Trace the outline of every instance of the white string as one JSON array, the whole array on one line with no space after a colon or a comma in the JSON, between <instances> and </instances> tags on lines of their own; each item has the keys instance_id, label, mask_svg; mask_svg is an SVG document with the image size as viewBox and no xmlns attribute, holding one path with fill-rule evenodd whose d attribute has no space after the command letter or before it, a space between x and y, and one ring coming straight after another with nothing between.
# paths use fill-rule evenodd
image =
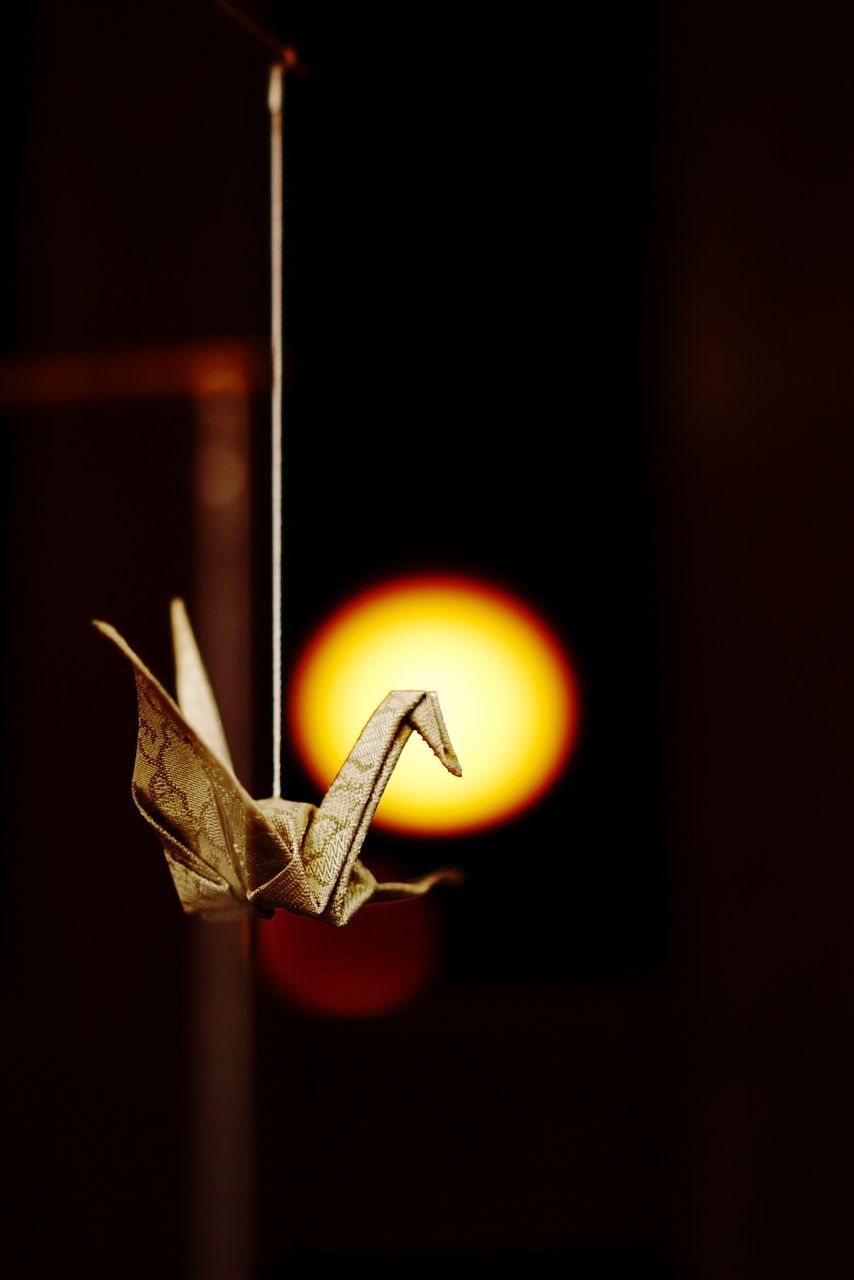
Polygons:
<instances>
[{"instance_id":1,"label":"white string","mask_svg":"<svg viewBox=\"0 0 854 1280\"><path fill-rule=\"evenodd\" d=\"M282 121L284 101L284 65L276 64L270 70L268 101L271 119L270 147L271 155L271 271L272 415L272 650L273 674L273 797L281 798L282 705L283 701L282 649L282 417L283 395L283 150Z\"/></svg>"}]
</instances>

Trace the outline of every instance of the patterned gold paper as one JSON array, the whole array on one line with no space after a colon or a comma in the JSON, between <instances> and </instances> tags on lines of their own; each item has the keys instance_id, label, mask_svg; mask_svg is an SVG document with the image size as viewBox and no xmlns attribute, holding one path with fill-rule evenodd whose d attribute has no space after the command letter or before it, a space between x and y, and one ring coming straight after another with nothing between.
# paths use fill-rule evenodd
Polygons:
<instances>
[{"instance_id":1,"label":"patterned gold paper","mask_svg":"<svg viewBox=\"0 0 854 1280\"><path fill-rule=\"evenodd\" d=\"M133 665L138 697L139 725L132 793L138 808L158 834L184 910L214 921L269 916L279 907L341 927L368 901L383 902L420 896L441 880L457 881L458 872L446 868L414 881L378 883L358 856L380 799L410 733L417 730L449 772L461 777L460 766L448 736L436 693L419 690L391 691L374 712L319 806L277 798L255 801L234 775L218 708L182 602L173 601L172 612L178 699L177 704L113 627L100 621L93 624L121 650Z\"/></svg>"}]
</instances>

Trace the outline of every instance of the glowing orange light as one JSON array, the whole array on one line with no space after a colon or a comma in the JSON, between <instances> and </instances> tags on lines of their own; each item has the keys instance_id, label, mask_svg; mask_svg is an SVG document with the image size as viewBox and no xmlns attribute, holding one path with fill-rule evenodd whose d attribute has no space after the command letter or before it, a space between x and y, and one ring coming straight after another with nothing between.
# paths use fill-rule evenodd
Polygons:
<instances>
[{"instance_id":1,"label":"glowing orange light","mask_svg":"<svg viewBox=\"0 0 854 1280\"><path fill-rule=\"evenodd\" d=\"M416 832L466 831L498 823L531 804L550 786L565 765L578 734L578 685L558 640L539 617L521 601L482 582L458 577L414 577L393 581L357 597L330 618L309 645L295 671L290 700L292 731L307 766L322 788L329 784L373 709L391 688L436 689L464 773L461 781L446 774L421 739L413 738L403 753L378 810L376 822L387 827Z\"/></svg>"}]
</instances>

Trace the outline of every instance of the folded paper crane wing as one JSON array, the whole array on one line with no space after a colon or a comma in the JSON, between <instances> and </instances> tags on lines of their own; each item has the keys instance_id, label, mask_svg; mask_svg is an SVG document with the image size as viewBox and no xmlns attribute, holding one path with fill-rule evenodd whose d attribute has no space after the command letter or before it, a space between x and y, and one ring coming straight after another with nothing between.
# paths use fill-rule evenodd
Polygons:
<instances>
[{"instance_id":1,"label":"folded paper crane wing","mask_svg":"<svg viewBox=\"0 0 854 1280\"><path fill-rule=\"evenodd\" d=\"M248 794L234 774L216 702L182 602L172 602L172 624L177 676L177 704L113 627L100 621L94 624L132 662L137 686L139 725L132 791L137 806L158 834L184 910L214 920L268 917L279 907L341 927L366 903L421 896L440 880L458 881L460 873L447 868L411 882L379 883L358 856L375 811L402 750L413 729L421 735L451 774L462 776L434 691L391 691L370 718L319 806L276 798L257 801Z\"/></svg>"}]
</instances>

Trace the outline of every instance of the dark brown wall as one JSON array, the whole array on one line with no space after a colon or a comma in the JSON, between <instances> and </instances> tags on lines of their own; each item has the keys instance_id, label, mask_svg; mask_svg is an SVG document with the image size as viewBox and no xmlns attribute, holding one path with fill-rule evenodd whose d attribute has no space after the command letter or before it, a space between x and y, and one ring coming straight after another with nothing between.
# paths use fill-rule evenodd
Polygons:
<instances>
[{"instance_id":1,"label":"dark brown wall","mask_svg":"<svg viewBox=\"0 0 854 1280\"><path fill-rule=\"evenodd\" d=\"M689 1033L680 1139L685 1178L680 1230L698 1275L739 1276L833 1272L849 1257L852 1113L845 1083L851 1072L852 938L847 909L852 887L848 825L852 696L852 387L848 340L852 325L854 92L846 53L851 19L829 5L803 15L750 4L662 14L658 228L661 280L653 366L661 414L658 450L661 571L667 583L664 657L668 668L669 807L679 986Z\"/></svg>"},{"instance_id":2,"label":"dark brown wall","mask_svg":"<svg viewBox=\"0 0 854 1280\"><path fill-rule=\"evenodd\" d=\"M610 13L576 18L572 37L529 10L499 31L449 9L397 18L260 4L252 12L298 44L313 73L288 98L288 660L330 606L364 583L413 567L478 572L526 595L556 626L578 662L585 702L585 733L573 768L539 809L498 832L453 842L442 854L467 866L468 888L442 905L448 949L443 978L419 1005L386 1020L346 1023L305 1018L258 985L258 1275L288 1274L311 1257L540 1259L578 1276L756 1277L840 1272L848 1251L852 974L846 749L851 707L851 376L854 93L847 65L853 22L828 6L790 20L771 7L658 6L631 20ZM167 673L166 601L191 587L190 410L172 400L4 412L7 783L3 921L5 1250L10 1275L41 1278L79 1260L91 1276L186 1275L188 1161L187 933L156 847L129 804L134 718L126 676L87 625L93 614L114 620L160 673ZM235 336L264 340L266 320L266 58L213 7L45 3L12 28L7 151L18 195L7 207L6 359ZM256 710L259 760L266 751L266 516L257 502ZM388 546L382 493L407 506L413 475L436 477L444 520L415 520ZM547 891L568 903L561 921L518 909L511 878L519 864L554 866ZM378 835L376 847L418 868L436 850ZM265 409L255 403L256 484L265 493ZM346 536L354 516L364 529L358 557ZM285 773L314 798L294 758Z\"/></svg>"}]
</instances>

